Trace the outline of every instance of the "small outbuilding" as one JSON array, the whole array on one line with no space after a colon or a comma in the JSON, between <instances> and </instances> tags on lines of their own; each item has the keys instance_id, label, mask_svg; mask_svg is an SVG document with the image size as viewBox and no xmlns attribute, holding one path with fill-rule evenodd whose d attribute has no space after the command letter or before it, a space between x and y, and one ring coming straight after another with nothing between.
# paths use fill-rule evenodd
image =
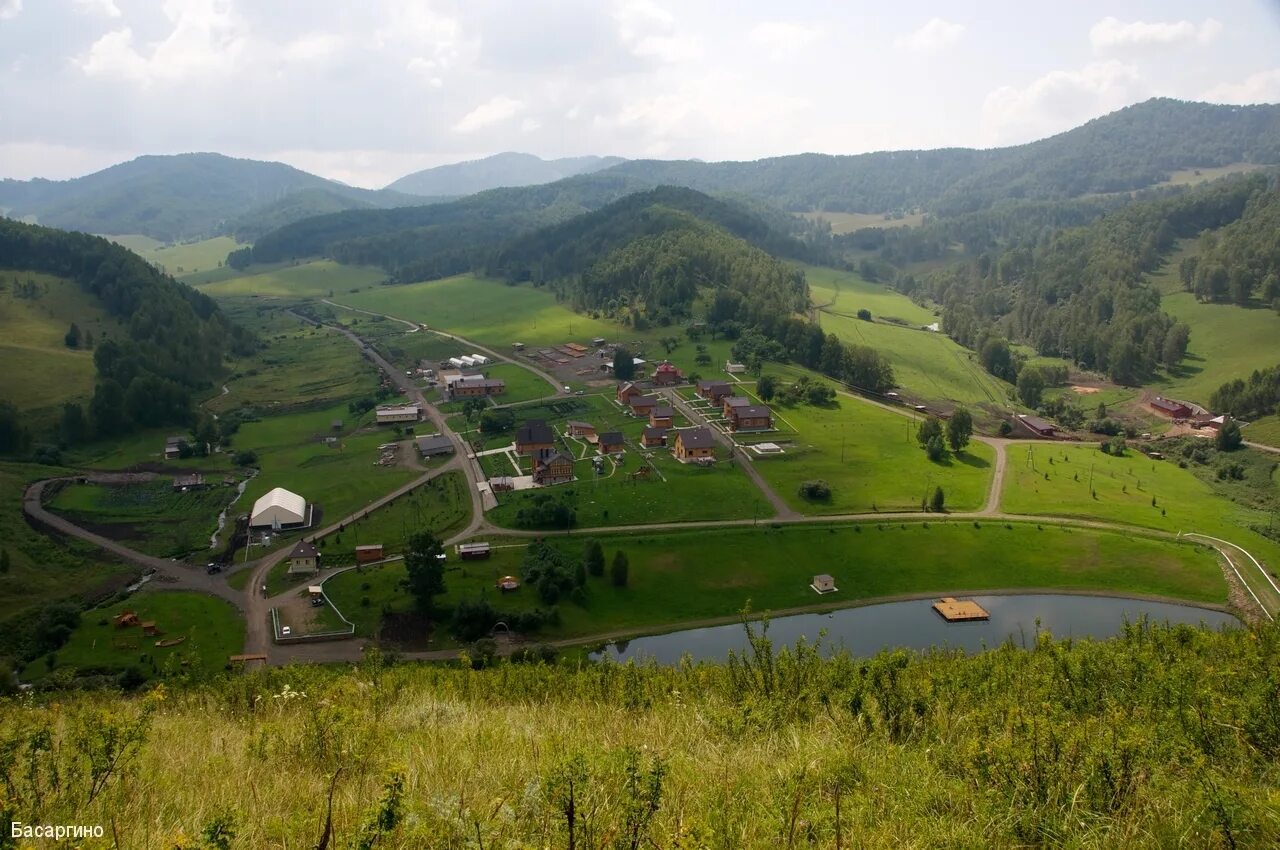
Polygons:
<instances>
[{"instance_id":1,"label":"small outbuilding","mask_svg":"<svg viewBox=\"0 0 1280 850\"><path fill-rule=\"evenodd\" d=\"M379 561L384 558L384 545L380 543L376 544L371 544L357 545L355 548L355 556L357 564L361 564Z\"/></svg>"},{"instance_id":2,"label":"small outbuilding","mask_svg":"<svg viewBox=\"0 0 1280 850\"><path fill-rule=\"evenodd\" d=\"M420 455L425 458L453 454L455 450L454 444L450 438L438 433L431 435L417 438L415 442Z\"/></svg>"},{"instance_id":3,"label":"small outbuilding","mask_svg":"<svg viewBox=\"0 0 1280 850\"><path fill-rule=\"evenodd\" d=\"M404 405L390 405L377 408L376 413L376 420L378 424L386 424L410 422L417 422L420 416L420 410L416 404L408 404Z\"/></svg>"},{"instance_id":4,"label":"small outbuilding","mask_svg":"<svg viewBox=\"0 0 1280 850\"><path fill-rule=\"evenodd\" d=\"M811 584L811 588L820 594L832 593L837 591L834 579L830 574L820 574L814 576Z\"/></svg>"},{"instance_id":5,"label":"small outbuilding","mask_svg":"<svg viewBox=\"0 0 1280 850\"><path fill-rule=\"evenodd\" d=\"M1048 438L1053 438L1056 434L1056 426L1052 423L1039 417L1031 415L1020 414L1018 417L1021 423L1029 430L1039 437Z\"/></svg>"},{"instance_id":6,"label":"small outbuilding","mask_svg":"<svg viewBox=\"0 0 1280 850\"><path fill-rule=\"evenodd\" d=\"M491 554L491 543L484 541L459 544L455 547L457 553L462 560L482 560L490 558Z\"/></svg>"}]
</instances>

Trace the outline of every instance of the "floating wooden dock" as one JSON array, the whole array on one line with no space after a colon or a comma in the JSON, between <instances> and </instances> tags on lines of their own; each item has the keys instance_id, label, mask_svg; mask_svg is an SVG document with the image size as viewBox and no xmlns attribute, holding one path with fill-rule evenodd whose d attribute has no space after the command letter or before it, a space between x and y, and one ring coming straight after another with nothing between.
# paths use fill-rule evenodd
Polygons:
<instances>
[{"instance_id":1,"label":"floating wooden dock","mask_svg":"<svg viewBox=\"0 0 1280 850\"><path fill-rule=\"evenodd\" d=\"M933 609L948 622L984 621L989 619L989 613L979 605L971 600L960 600L950 597L946 597L933 604Z\"/></svg>"}]
</instances>

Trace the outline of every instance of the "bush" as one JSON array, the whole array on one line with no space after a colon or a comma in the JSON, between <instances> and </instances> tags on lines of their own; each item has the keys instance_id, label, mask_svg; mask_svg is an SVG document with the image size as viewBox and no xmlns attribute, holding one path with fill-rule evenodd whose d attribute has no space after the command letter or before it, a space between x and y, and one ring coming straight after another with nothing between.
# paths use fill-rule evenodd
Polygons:
<instances>
[{"instance_id":1,"label":"bush","mask_svg":"<svg viewBox=\"0 0 1280 850\"><path fill-rule=\"evenodd\" d=\"M258 457L255 451L251 450L243 450L235 454L232 461L238 466L245 467L256 466L258 462Z\"/></svg>"},{"instance_id":2,"label":"bush","mask_svg":"<svg viewBox=\"0 0 1280 850\"><path fill-rule=\"evenodd\" d=\"M804 498L810 501L819 501L826 502L830 500L832 493L829 483L821 479L802 482L799 488L799 495Z\"/></svg>"},{"instance_id":3,"label":"bush","mask_svg":"<svg viewBox=\"0 0 1280 850\"><path fill-rule=\"evenodd\" d=\"M868 322L872 320L872 316L871 312L867 309L863 308L858 310L856 314L858 319Z\"/></svg>"}]
</instances>

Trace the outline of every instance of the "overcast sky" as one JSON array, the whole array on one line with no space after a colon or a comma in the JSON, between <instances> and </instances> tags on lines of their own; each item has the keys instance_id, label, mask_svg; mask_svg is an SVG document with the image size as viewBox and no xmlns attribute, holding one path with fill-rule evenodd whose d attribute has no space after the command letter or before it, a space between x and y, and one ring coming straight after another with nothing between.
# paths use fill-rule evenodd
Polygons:
<instances>
[{"instance_id":1,"label":"overcast sky","mask_svg":"<svg viewBox=\"0 0 1280 850\"><path fill-rule=\"evenodd\" d=\"M0 176L70 178L140 154L206 150L284 162L352 184L377 187L419 168L515 149L549 157L590 154L669 158L746 159L807 151L851 153L888 149L1005 145L1033 140L1154 95L1235 103L1280 102L1280 0L1049 3L1003 0L933 2L700 2L696 0L460 0L0 0Z\"/></svg>"}]
</instances>

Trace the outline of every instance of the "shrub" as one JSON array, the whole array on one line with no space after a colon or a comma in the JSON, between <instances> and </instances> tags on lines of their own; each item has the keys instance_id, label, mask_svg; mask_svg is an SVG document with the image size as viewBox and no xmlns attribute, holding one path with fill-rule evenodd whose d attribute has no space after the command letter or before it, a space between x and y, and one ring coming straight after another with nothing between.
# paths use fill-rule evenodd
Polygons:
<instances>
[{"instance_id":1,"label":"shrub","mask_svg":"<svg viewBox=\"0 0 1280 850\"><path fill-rule=\"evenodd\" d=\"M821 479L804 481L799 487L799 495L803 498L810 501L820 501L825 502L830 501L832 491L829 483Z\"/></svg>"}]
</instances>

